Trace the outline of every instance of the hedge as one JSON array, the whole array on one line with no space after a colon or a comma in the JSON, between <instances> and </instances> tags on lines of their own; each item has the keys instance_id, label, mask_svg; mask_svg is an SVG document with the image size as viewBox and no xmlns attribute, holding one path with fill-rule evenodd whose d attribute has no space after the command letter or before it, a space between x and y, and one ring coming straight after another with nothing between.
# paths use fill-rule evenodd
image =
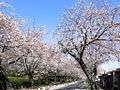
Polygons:
<instances>
[{"instance_id":1,"label":"hedge","mask_svg":"<svg viewBox=\"0 0 120 90\"><path fill-rule=\"evenodd\" d=\"M28 81L28 79L24 77L9 77L9 79L11 83L13 88L17 88L26 87L30 87L31 83L32 82Z\"/></svg>"},{"instance_id":2,"label":"hedge","mask_svg":"<svg viewBox=\"0 0 120 90\"><path fill-rule=\"evenodd\" d=\"M58 84L68 82L68 81L65 76L55 76L57 77L53 76L46 76L48 77L43 77L39 78L38 76L38 78L34 78L33 81L33 86L40 86L43 85L41 86L49 85ZM27 88L31 86L31 83L26 76L22 77L9 77L9 79L12 85L12 88L16 88L16 89L24 87L25 88Z\"/></svg>"},{"instance_id":3,"label":"hedge","mask_svg":"<svg viewBox=\"0 0 120 90\"><path fill-rule=\"evenodd\" d=\"M18 88L16 89L23 87L27 88L31 86L31 82L29 81L27 77L9 77L9 79L11 83L13 88ZM33 85L35 86L46 85L50 85L48 84L53 83L47 79L49 78L41 78L39 79L34 79L33 82L34 82Z\"/></svg>"}]
</instances>

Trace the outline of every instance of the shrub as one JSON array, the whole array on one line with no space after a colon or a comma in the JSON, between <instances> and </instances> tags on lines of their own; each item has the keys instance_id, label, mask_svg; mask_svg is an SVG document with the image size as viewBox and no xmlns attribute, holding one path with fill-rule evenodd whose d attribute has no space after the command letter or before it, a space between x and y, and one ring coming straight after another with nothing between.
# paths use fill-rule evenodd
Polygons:
<instances>
[{"instance_id":1,"label":"shrub","mask_svg":"<svg viewBox=\"0 0 120 90\"><path fill-rule=\"evenodd\" d=\"M47 85L50 85L63 83L68 82L66 76L46 76L48 77L44 77L38 78L38 77L33 79L33 86ZM12 87L18 89L22 87L26 88L31 87L31 83L27 77L26 76L22 77L15 77L17 76L13 77L14 76L10 77L9 78L10 82L12 83Z\"/></svg>"},{"instance_id":2,"label":"shrub","mask_svg":"<svg viewBox=\"0 0 120 90\"><path fill-rule=\"evenodd\" d=\"M27 78L23 77L9 77L10 82L12 83L12 87L15 88L21 88L21 86L25 87L29 87L30 85L30 83Z\"/></svg>"},{"instance_id":3,"label":"shrub","mask_svg":"<svg viewBox=\"0 0 120 90\"><path fill-rule=\"evenodd\" d=\"M18 88L25 87L26 88L31 87L31 83L28 79L27 77L9 77L10 82L12 83L12 87L18 89ZM42 84L40 83L44 83L40 80L36 79L33 80L34 84L32 85L36 86L40 86ZM45 81L44 80L44 82L45 82Z\"/></svg>"}]
</instances>

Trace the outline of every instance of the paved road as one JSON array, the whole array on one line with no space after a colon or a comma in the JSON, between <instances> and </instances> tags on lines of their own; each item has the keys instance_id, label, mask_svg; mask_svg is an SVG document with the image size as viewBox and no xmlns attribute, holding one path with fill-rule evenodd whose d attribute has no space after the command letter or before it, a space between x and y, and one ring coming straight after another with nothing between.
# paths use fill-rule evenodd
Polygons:
<instances>
[{"instance_id":1,"label":"paved road","mask_svg":"<svg viewBox=\"0 0 120 90\"><path fill-rule=\"evenodd\" d=\"M83 90L82 87L83 87L83 83L81 82L76 83L71 85L69 85L68 86L61 88L55 90ZM85 90L85 89L84 88L84 90Z\"/></svg>"}]
</instances>

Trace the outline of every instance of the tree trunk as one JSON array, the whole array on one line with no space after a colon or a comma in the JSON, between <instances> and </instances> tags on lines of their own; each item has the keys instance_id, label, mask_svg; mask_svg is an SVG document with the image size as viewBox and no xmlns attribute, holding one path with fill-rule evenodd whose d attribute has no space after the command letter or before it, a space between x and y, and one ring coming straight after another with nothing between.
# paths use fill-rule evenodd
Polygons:
<instances>
[{"instance_id":1,"label":"tree trunk","mask_svg":"<svg viewBox=\"0 0 120 90\"><path fill-rule=\"evenodd\" d=\"M82 59L76 61L79 61L79 64L81 68L86 76L88 80L88 83L90 87L90 90L94 90L94 81L93 81L91 76L87 70L87 67Z\"/></svg>"},{"instance_id":2,"label":"tree trunk","mask_svg":"<svg viewBox=\"0 0 120 90\"><path fill-rule=\"evenodd\" d=\"M7 90L7 84L9 81L4 69L3 68L0 64L0 79L2 83L3 90Z\"/></svg>"},{"instance_id":3,"label":"tree trunk","mask_svg":"<svg viewBox=\"0 0 120 90\"><path fill-rule=\"evenodd\" d=\"M34 84L33 79L33 75L28 75L28 78L30 82L30 83L31 88Z\"/></svg>"}]
</instances>

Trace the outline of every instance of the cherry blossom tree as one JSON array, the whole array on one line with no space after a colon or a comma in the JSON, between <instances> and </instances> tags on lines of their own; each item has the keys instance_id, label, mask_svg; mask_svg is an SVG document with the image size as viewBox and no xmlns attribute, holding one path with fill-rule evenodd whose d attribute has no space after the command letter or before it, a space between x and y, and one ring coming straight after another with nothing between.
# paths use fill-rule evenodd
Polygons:
<instances>
[{"instance_id":1,"label":"cherry blossom tree","mask_svg":"<svg viewBox=\"0 0 120 90\"><path fill-rule=\"evenodd\" d=\"M86 76L88 80L91 90L93 90L95 85L95 82L93 78L91 77L94 75L96 75L96 69L97 65L104 62L108 60L112 60L113 57L115 57L115 54L119 54L120 48L119 49L120 41L119 43L120 38L119 37L120 33L119 28L120 30L120 5L116 5L115 7L111 7L106 4L107 3L102 0L100 1L94 0L96 1L85 1L81 0L76 3L69 9L65 12L62 18L60 25L58 25L57 32L60 35L59 40L58 42L63 52L71 56L72 57L79 63L80 67Z\"/></svg>"},{"instance_id":2,"label":"cherry blossom tree","mask_svg":"<svg viewBox=\"0 0 120 90\"><path fill-rule=\"evenodd\" d=\"M70 62L72 61L68 59L67 56L62 53L59 49L57 45L45 44L44 48L45 47L44 51L45 50L43 53L46 53L42 55L46 55L43 57L45 58L44 61L42 61L41 65L45 73L45 74L50 75L54 75L56 79L56 76L60 76L60 77L64 76L68 77L66 76L74 77L78 77L80 75L80 71L79 70L76 66L76 65ZM75 73L76 71L77 73L73 75L73 73ZM73 69L70 68L72 65ZM75 61L73 60L72 60L73 62Z\"/></svg>"},{"instance_id":3,"label":"cherry blossom tree","mask_svg":"<svg viewBox=\"0 0 120 90\"><path fill-rule=\"evenodd\" d=\"M4 68L6 64L7 65L10 60L15 59L17 58L15 57L17 53L16 53L18 49L16 48L18 48L20 44L17 42L20 38L21 37L19 31L18 27L17 29L17 23L10 17L12 16L6 15L1 11L0 14L0 63L1 71L0 69L1 75L0 74L3 85L4 90L6 90L7 86L6 88L6 85L8 81L7 76L6 76ZM4 6L5 3L0 4Z\"/></svg>"},{"instance_id":4,"label":"cherry blossom tree","mask_svg":"<svg viewBox=\"0 0 120 90\"><path fill-rule=\"evenodd\" d=\"M31 82L32 85L33 83L33 78L35 74L35 70L37 73L37 69L41 62L41 60L43 57L43 45L42 41L40 43L40 40L42 40L42 34L43 34L41 28L37 29L36 31L34 30L35 31L31 30L27 31L28 32L24 34L23 37L24 41L23 45L19 48L19 56L22 56L21 60L18 62L20 64L21 62L21 66L22 66L25 73L29 78Z\"/></svg>"},{"instance_id":5,"label":"cherry blossom tree","mask_svg":"<svg viewBox=\"0 0 120 90\"><path fill-rule=\"evenodd\" d=\"M8 70L9 66L15 69L17 68L21 70L24 69L24 72L31 78L29 79L33 79L34 72L38 66L41 58L42 58L42 45L44 44L40 43L40 41L42 38L43 34L41 30L43 28L34 28L34 30L26 30L24 33L21 29L20 24L16 18L18 16L14 17L10 10L7 10L11 13L5 12L4 13L4 9L9 8L7 9L11 9L11 6L8 4L4 2L0 2L0 5L3 11L0 12L0 71L1 73L0 78L2 81L4 90L6 90L7 83L9 80L7 78L6 73L4 69L6 67ZM16 67L14 67L15 65ZM36 29L38 30L35 30ZM20 66L22 67L19 67Z\"/></svg>"}]
</instances>

